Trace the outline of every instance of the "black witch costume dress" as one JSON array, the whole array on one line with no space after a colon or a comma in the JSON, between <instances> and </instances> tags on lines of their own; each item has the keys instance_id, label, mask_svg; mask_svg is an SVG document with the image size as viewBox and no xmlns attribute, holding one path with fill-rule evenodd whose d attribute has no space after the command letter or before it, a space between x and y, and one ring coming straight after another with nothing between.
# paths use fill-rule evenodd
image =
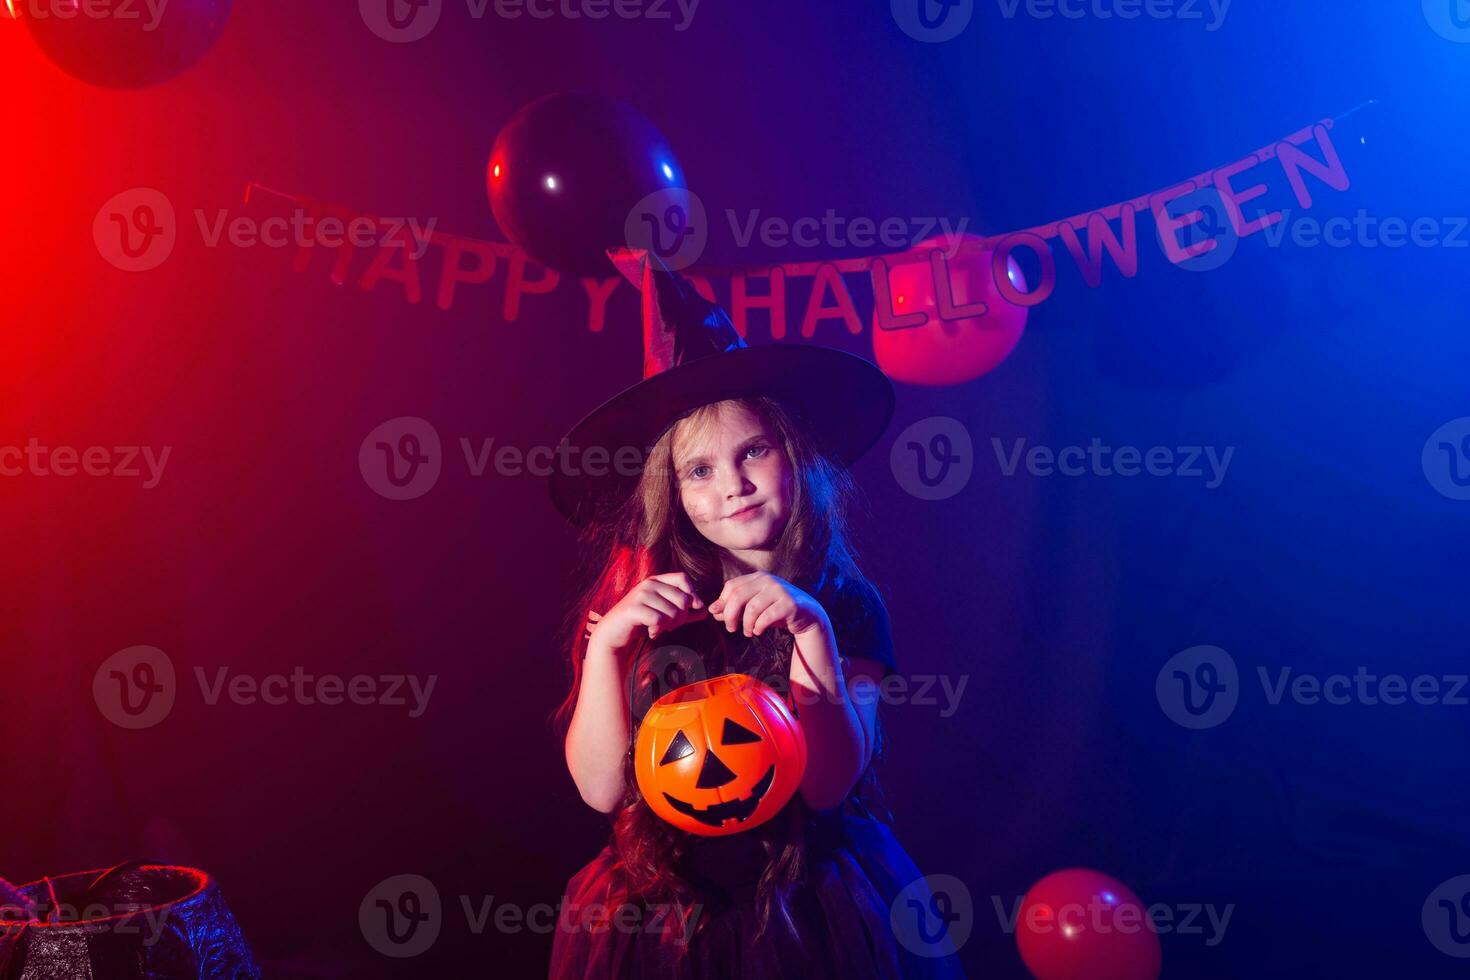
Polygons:
<instances>
[{"instance_id":1,"label":"black witch costume dress","mask_svg":"<svg viewBox=\"0 0 1470 980\"><path fill-rule=\"evenodd\" d=\"M662 904L631 897L612 841L572 877L565 888L548 974L553 978L842 978L848 980L964 977L948 938L914 922L937 907L928 882L868 801L871 768L839 807L811 810L797 793L770 822L734 835L708 837L683 833L675 872L689 886L696 914L679 921ZM841 351L809 344L747 346L722 309L698 296L686 280L638 252L617 266L644 291L644 379L586 416L566 437L574 446L649 447L680 415L702 404L758 393L776 398L793 414L836 464L847 466L878 441L894 410L893 385L872 363ZM679 684L725 673L754 673L768 638L732 637L715 617L704 617L661 635L651 670L631 669L632 730L656 698ZM828 569L817 583L792 583L810 593L828 613L842 658L875 660L890 675L897 669L887 611L872 585ZM557 472L551 476L551 500L577 526L600 519L633 485L628 475ZM774 914L761 931L756 887L772 853L776 853L797 834L805 842L805 872L786 895L789 924ZM786 677L758 677L785 694ZM636 911L620 920L613 912L632 904ZM605 910L600 922L585 915L588 909Z\"/></svg>"}]
</instances>

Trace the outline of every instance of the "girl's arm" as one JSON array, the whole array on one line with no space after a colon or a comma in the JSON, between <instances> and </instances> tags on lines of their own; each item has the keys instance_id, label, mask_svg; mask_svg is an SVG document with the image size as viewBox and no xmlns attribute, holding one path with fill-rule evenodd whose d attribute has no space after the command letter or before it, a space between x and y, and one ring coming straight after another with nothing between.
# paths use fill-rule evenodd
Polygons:
<instances>
[{"instance_id":1,"label":"girl's arm","mask_svg":"<svg viewBox=\"0 0 1470 980\"><path fill-rule=\"evenodd\" d=\"M568 767L584 801L602 813L611 813L620 803L625 792L624 761L630 741L630 709L626 679L632 657L630 653L645 636L650 640L689 621L709 615L686 573L666 573L647 577L589 627L591 634L584 657L576 705L566 738L565 749Z\"/></svg>"},{"instance_id":2,"label":"girl's arm","mask_svg":"<svg viewBox=\"0 0 1470 980\"><path fill-rule=\"evenodd\" d=\"M820 810L839 807L867 766L872 752L877 699L871 689L882 672L882 666L861 658L850 662L852 676L845 679L830 622L824 618L809 629L796 635L789 676L808 747L808 763L799 791L809 807Z\"/></svg>"},{"instance_id":3,"label":"girl's arm","mask_svg":"<svg viewBox=\"0 0 1470 980\"><path fill-rule=\"evenodd\" d=\"M565 742L565 751L568 768L583 800L599 812L610 813L617 808L624 794L624 759L628 748L630 719L625 693L625 682L628 660L627 651L614 649L594 633L585 654L578 697Z\"/></svg>"}]
</instances>

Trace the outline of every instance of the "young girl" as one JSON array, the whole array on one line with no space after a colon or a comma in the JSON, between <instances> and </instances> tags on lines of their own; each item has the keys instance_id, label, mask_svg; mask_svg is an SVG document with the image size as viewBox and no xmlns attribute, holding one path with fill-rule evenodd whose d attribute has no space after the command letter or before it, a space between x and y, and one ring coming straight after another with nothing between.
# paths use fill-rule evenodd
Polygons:
<instances>
[{"instance_id":1,"label":"young girl","mask_svg":"<svg viewBox=\"0 0 1470 980\"><path fill-rule=\"evenodd\" d=\"M892 385L861 358L810 345L748 348L719 308L698 298L682 279L662 269L644 270L646 378L581 421L567 440L613 448L618 438L653 440L640 471L613 476L558 470L551 489L562 512L580 525L597 574L567 617L574 680L556 719L564 731L567 763L583 801L613 818L613 839L567 886L552 953L551 977L959 977L962 972L946 947L920 948L890 924L899 895L926 909L931 898L917 869L883 822L871 764L880 747L876 684L896 666L883 602L856 566L844 523L853 483L844 468L879 437L892 412ZM797 793L774 819L730 836L698 837L664 822L641 800L630 751L642 716L659 696L690 681L736 672L753 675L789 698L806 737L808 763Z\"/></svg>"}]
</instances>

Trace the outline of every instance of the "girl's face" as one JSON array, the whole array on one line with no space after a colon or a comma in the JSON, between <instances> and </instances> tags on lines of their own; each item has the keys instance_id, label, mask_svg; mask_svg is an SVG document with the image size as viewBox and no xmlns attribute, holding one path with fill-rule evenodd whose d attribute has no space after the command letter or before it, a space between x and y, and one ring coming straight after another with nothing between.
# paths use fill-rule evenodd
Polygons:
<instances>
[{"instance_id":1,"label":"girl's face","mask_svg":"<svg viewBox=\"0 0 1470 980\"><path fill-rule=\"evenodd\" d=\"M681 423L675 431L672 446L676 480L684 510L696 528L708 540L759 569L769 570L770 552L786 524L792 505L792 467L781 449L779 441L759 416L740 403L724 402L714 406L718 416L709 420L704 432L687 431L696 427Z\"/></svg>"}]
</instances>

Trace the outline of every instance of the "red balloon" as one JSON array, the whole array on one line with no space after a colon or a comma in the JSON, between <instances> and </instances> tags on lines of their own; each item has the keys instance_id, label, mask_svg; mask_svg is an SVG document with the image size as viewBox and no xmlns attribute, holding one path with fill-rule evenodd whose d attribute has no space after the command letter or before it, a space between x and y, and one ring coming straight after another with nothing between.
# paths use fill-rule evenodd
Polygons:
<instances>
[{"instance_id":1,"label":"red balloon","mask_svg":"<svg viewBox=\"0 0 1470 980\"><path fill-rule=\"evenodd\" d=\"M1016 924L1017 945L1025 965L1037 980L1157 980L1161 967L1161 951L1158 936L1142 902L1131 890L1114 878L1094 870L1075 868L1055 872L1038 881L1022 900Z\"/></svg>"},{"instance_id":2,"label":"red balloon","mask_svg":"<svg viewBox=\"0 0 1470 980\"><path fill-rule=\"evenodd\" d=\"M666 138L636 109L618 100L586 93L559 93L539 98L520 109L502 129L493 147L487 171L487 187L494 216L508 238L541 264L581 276L610 276L615 272L605 253L608 248L628 246L626 228L636 206L657 192L660 209L688 215L689 202L683 171Z\"/></svg>"},{"instance_id":3,"label":"red balloon","mask_svg":"<svg viewBox=\"0 0 1470 980\"><path fill-rule=\"evenodd\" d=\"M883 295L882 283L875 283L874 345L876 362L891 378L913 384L936 386L955 385L974 380L998 366L1018 344L1025 326L1027 307L1008 302L996 287L992 249L975 249L976 237L962 236L966 249L958 252L954 240L942 236L925 240L908 253L889 261L888 296ZM1007 259L1010 283L1023 292L1027 289L1021 270L1012 257ZM983 314L975 304L984 304Z\"/></svg>"},{"instance_id":4,"label":"red balloon","mask_svg":"<svg viewBox=\"0 0 1470 980\"><path fill-rule=\"evenodd\" d=\"M49 59L73 78L101 87L123 89L139 88L167 81L200 61L221 35L231 12L232 0L170 0L166 3L93 3L86 0L11 0L11 7Z\"/></svg>"}]
</instances>

